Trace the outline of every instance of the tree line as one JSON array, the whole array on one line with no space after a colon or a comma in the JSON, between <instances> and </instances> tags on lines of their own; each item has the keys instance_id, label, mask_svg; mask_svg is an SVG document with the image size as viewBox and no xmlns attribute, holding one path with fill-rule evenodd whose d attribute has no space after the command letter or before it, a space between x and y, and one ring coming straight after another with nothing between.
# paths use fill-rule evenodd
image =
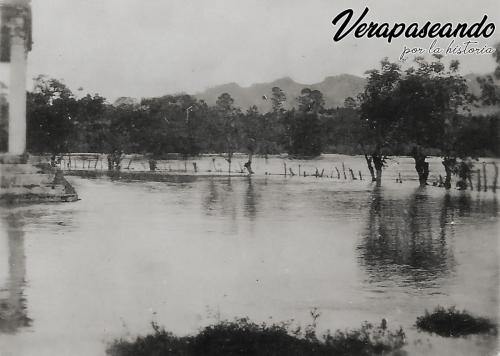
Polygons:
<instances>
[{"instance_id":1,"label":"tree line","mask_svg":"<svg viewBox=\"0 0 500 356\"><path fill-rule=\"evenodd\" d=\"M262 100L271 100L272 110L265 113L259 112L256 106L243 110L235 105L234 100L229 93L220 94L214 106L187 94L171 95L143 99L139 102L120 100L112 104L99 94L77 97L62 81L42 76L36 77L34 89L28 93L27 113L28 125L28 151L32 153L47 153L56 154L73 152L126 153L140 153L157 160L169 153L177 153L187 157L203 153L218 153L226 155L229 162L234 152L265 155L281 153L303 157L314 157L324 153L363 154L374 181L380 181L385 161L391 155L409 155L413 157L420 182L425 185L429 174L426 158L430 155L441 155L447 175L444 184L449 187L451 174L457 174L477 156L500 156L498 133L500 128L498 115L473 115L470 109L480 104L493 105L498 103L498 87L493 77L481 77L482 97L477 98L470 94L466 81L458 72L459 62L454 61L446 68L439 55L434 57L432 63L417 57L414 66L403 70L400 65L383 59L379 68L367 72L367 82L363 92L354 98L347 98L343 107L327 108L321 91L304 88L298 98L290 98L278 87L273 87L270 95L263 95ZM292 109L285 109L285 103L291 100L297 105ZM494 75L499 75L498 67Z\"/></svg>"}]
</instances>

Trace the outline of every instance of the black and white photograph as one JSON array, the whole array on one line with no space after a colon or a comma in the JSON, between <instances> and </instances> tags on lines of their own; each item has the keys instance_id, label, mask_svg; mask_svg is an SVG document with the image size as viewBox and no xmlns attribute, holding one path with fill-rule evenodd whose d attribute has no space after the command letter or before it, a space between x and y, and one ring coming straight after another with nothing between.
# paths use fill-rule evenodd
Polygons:
<instances>
[{"instance_id":1,"label":"black and white photograph","mask_svg":"<svg viewBox=\"0 0 500 356\"><path fill-rule=\"evenodd\" d=\"M0 0L0 356L500 356L500 182L500 2L496 0L457 1L453 0Z\"/></svg>"}]
</instances>

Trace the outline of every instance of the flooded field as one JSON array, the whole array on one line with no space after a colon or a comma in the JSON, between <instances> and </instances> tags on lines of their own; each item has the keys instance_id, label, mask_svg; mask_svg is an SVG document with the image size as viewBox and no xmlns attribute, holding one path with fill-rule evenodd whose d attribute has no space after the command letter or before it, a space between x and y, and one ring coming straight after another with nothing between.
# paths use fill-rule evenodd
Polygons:
<instances>
[{"instance_id":1,"label":"flooded field","mask_svg":"<svg viewBox=\"0 0 500 356\"><path fill-rule=\"evenodd\" d=\"M404 327L409 341L405 349L408 355L497 355L499 343L495 337L487 336L447 339L418 332L414 326L417 317L438 305L463 307L474 314L499 320L499 195L492 192L446 190L431 186L419 189L411 158L402 158L389 162L382 187L377 188L370 181L362 158L331 155L315 161L285 161L298 174L298 165L312 175L317 167L335 178L266 175L283 173L283 159L255 160L253 177L207 177L187 175L157 182L102 178L68 177L82 199L77 203L0 207L0 355L105 355L106 344L117 338L149 333L152 320L179 335L196 332L202 326L221 320L247 316L253 321L279 322L293 319L296 325L311 323L310 312L314 307L319 311L318 331L359 327L364 320L376 323L386 317L390 328ZM357 173L361 170L364 180L337 179L335 166L342 172L342 163ZM183 161L160 162L160 168L166 171L183 168ZM431 160L431 182L443 171L440 160ZM201 170L208 171L214 163L210 157L196 163ZM140 170L145 162L136 162L128 168ZM225 169L223 158L216 158L221 170ZM394 182L400 173L403 184Z\"/></svg>"}]
</instances>

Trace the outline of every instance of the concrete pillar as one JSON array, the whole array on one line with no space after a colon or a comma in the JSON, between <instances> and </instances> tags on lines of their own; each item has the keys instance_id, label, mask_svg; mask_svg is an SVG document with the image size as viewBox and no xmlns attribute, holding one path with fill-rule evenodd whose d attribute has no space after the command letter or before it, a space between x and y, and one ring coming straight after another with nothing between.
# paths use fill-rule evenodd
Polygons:
<instances>
[{"instance_id":1,"label":"concrete pillar","mask_svg":"<svg viewBox=\"0 0 500 356\"><path fill-rule=\"evenodd\" d=\"M23 155L26 151L26 92L27 54L31 50L32 30L31 9L30 0L0 0L0 22L1 38L0 57L1 67L0 74L3 85L2 87L6 98L3 98L4 103L9 109L1 114L8 117L1 117L3 125L8 125L8 144L7 150L8 154L15 156Z\"/></svg>"},{"instance_id":2,"label":"concrete pillar","mask_svg":"<svg viewBox=\"0 0 500 356\"><path fill-rule=\"evenodd\" d=\"M27 63L25 41L23 37L14 35L11 40L11 48L9 104L9 117L8 132L9 136L8 149L8 154L20 155L24 154L26 149L26 77Z\"/></svg>"}]
</instances>

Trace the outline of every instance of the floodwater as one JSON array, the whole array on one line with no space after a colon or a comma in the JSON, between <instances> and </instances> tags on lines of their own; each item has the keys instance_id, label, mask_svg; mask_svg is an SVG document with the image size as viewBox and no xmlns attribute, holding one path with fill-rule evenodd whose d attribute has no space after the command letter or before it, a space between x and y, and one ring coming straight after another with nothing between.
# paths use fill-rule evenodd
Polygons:
<instances>
[{"instance_id":1,"label":"floodwater","mask_svg":"<svg viewBox=\"0 0 500 356\"><path fill-rule=\"evenodd\" d=\"M382 187L377 188L369 181L330 178L269 176L264 162L256 162L254 177L175 177L164 182L128 181L118 179L69 177L82 199L75 203L0 207L0 355L104 355L107 344L116 338L127 338L150 332L152 320L179 335L197 332L200 327L221 320L247 316L253 321L278 322L293 319L295 324L305 326L311 322L310 312L314 307L319 311L318 332L359 327L364 320L378 324L382 318L388 319L389 328L404 327L409 342L405 349L408 355L497 355L498 339L488 336L447 339L418 332L413 325L417 317L439 305L466 309L474 314L499 321L499 195L491 192L445 190L431 186L419 188L413 179L397 184L393 179L400 172L404 178L412 176L411 160L401 160L389 167ZM349 167L362 167L362 159L331 156L303 165L332 167L344 160ZM282 160L270 159L269 172L282 166ZM436 162L430 169L441 169Z\"/></svg>"}]
</instances>

